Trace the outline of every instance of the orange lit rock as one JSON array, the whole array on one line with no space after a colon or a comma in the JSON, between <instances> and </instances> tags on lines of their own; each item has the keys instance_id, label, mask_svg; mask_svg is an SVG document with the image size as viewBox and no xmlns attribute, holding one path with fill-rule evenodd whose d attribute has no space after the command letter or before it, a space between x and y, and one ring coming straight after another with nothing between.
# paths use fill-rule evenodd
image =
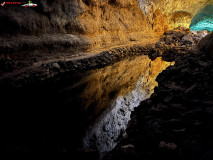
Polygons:
<instances>
[{"instance_id":1,"label":"orange lit rock","mask_svg":"<svg viewBox=\"0 0 213 160\"><path fill-rule=\"evenodd\" d=\"M99 114L111 104L117 97L126 95L134 89L135 85L139 79L143 76L145 81L143 88L145 94L147 91L147 98L152 94L155 86L157 86L157 82L155 80L158 74L168 67L170 65L174 63L162 61L162 59L158 58L152 61L146 56L142 56L132 59L127 59L102 69L98 69L93 71L89 71L89 75L82 79L79 85L86 86L82 92L81 99L82 103L85 108L86 112L91 111L89 119L93 118L94 116Z\"/></svg>"}]
</instances>

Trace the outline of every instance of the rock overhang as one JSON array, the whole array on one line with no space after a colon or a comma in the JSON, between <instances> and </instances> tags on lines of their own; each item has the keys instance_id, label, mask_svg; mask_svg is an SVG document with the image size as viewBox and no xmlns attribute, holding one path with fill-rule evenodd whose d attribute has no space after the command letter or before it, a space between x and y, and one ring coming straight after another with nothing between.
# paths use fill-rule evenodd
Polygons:
<instances>
[{"instance_id":1,"label":"rock overhang","mask_svg":"<svg viewBox=\"0 0 213 160\"><path fill-rule=\"evenodd\" d=\"M190 25L191 30L198 30L196 31L206 30L210 32L212 32L213 30L213 4L209 4L211 5L208 5L196 14L192 20L191 24Z\"/></svg>"},{"instance_id":2,"label":"rock overhang","mask_svg":"<svg viewBox=\"0 0 213 160\"><path fill-rule=\"evenodd\" d=\"M170 29L173 29L179 26L184 26L188 28L193 18L205 7L213 3L213 0L189 0L191 1L183 0L129 0L125 1L119 0L79 0L67 1L63 0L59 1L54 0L50 2L46 0L39 0L37 8L7 8L5 7L0 10L0 42L0 51L4 58L10 54L14 54L18 49L19 53L26 52L34 53L34 51L40 53L40 49L53 53L57 52L57 53L66 51L72 54L76 54L75 51L88 53L88 51L95 51L98 49L106 49L113 46L141 43L157 37ZM206 24L208 19L205 19L202 24Z\"/></svg>"}]
</instances>

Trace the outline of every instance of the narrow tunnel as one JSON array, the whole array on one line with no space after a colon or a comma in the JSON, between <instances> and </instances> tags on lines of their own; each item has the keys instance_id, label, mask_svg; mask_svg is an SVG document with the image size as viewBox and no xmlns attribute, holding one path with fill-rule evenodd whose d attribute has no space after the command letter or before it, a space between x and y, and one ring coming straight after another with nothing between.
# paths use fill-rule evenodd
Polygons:
<instances>
[{"instance_id":1,"label":"narrow tunnel","mask_svg":"<svg viewBox=\"0 0 213 160\"><path fill-rule=\"evenodd\" d=\"M132 160L145 159L156 160L160 159L169 160L181 160L185 159L204 160L213 159L213 50L213 0L87 0L34 0L27 2L18 2L14 0L1 1L0 12L0 104L2 111L2 139L4 151L9 154L23 152L33 153L44 152L69 152L71 158L101 160Z\"/></svg>"}]
</instances>

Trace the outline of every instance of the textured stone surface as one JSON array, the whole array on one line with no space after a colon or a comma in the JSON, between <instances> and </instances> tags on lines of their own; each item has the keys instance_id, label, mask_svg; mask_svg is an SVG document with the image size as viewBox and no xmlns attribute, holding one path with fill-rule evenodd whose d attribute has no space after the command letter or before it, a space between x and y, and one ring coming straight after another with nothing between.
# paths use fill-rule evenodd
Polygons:
<instances>
[{"instance_id":1,"label":"textured stone surface","mask_svg":"<svg viewBox=\"0 0 213 160\"><path fill-rule=\"evenodd\" d=\"M168 23L170 28L171 29L175 28L179 26L184 26L188 28L191 22L191 20L196 14L208 4L211 4L213 1L211 0L198 0L200 1L194 0L156 0L158 1L153 1L157 8L159 8L166 17Z\"/></svg>"},{"instance_id":2,"label":"textured stone surface","mask_svg":"<svg viewBox=\"0 0 213 160\"><path fill-rule=\"evenodd\" d=\"M110 69L110 71L116 71L110 73L110 76L107 76L106 83L108 84L102 93L104 95L110 95L109 90L114 93L115 98L111 97L105 102L99 105L102 109L105 104L109 105L99 118L95 122L92 126L90 126L83 140L84 146L86 148L92 148L94 147L98 149L100 153L110 152L109 151L114 148L120 135L122 135L125 130L130 119L131 112L140 104L140 102L150 97L153 92L154 87L158 85L155 81L157 75L169 66L173 64L168 62L162 61L160 57L153 61L149 60L148 56L143 56L127 61L125 60L119 63L114 65L114 69L110 67L103 70L101 76L107 74L107 70ZM91 94L86 101L87 105L91 100L94 101L95 97L92 93L90 87L87 87L87 90L85 90L87 96ZM99 85L95 79L102 79L95 76L93 81L99 89L99 91L105 86L104 84L105 82ZM93 89L97 87L90 84ZM95 94L97 95L100 93L96 90ZM126 68L124 72L120 72L124 69L122 68ZM135 77L138 77L136 83L135 81ZM107 80L107 79L110 79L110 85ZM127 84L127 87L121 87ZM119 78L115 78L118 76L115 74L118 74ZM108 104L107 101L112 101Z\"/></svg>"},{"instance_id":3,"label":"textured stone surface","mask_svg":"<svg viewBox=\"0 0 213 160\"><path fill-rule=\"evenodd\" d=\"M135 56L143 52L142 48L136 46L128 50L117 48L119 52L115 50L108 51L108 53L102 54L99 58L95 57L78 61L54 62L44 65L38 66L34 68L27 68L24 73L20 71L1 75L0 86L1 90L0 95L2 99L2 105L4 114L3 118L7 119L3 126L4 130L5 139L7 143L7 151L11 152L34 151L50 151L69 152L79 154L80 157L85 154L89 156L97 156L96 148L92 146L92 150L88 149L78 151L82 136L89 124L95 120L107 107L109 112L114 107L116 107L114 111L119 111L125 103L126 110L130 107L131 109L139 104L140 101L150 95L156 85L155 78L159 72L167 67L170 63L164 62L159 58L152 62L147 55L139 56ZM119 127L116 126L118 123L114 121L114 125L109 124L108 126L104 123L106 134L111 134L116 133L115 137L120 134ZM112 113L120 122L120 129L124 129L130 116L130 112L125 115L128 117L122 117L122 113L118 114ZM110 146L106 146L107 142L104 140L114 141L109 137L100 138L101 134L97 132L97 141L104 141L96 147L101 150L105 147L113 147L114 143ZM100 121L109 122L113 122L112 118L109 113L109 117ZM129 52L128 57L122 57L121 51ZM136 85L137 82L144 74L146 77ZM115 128L114 132L110 132L109 128ZM128 107L128 103L133 105ZM99 129L104 126L100 125ZM123 60L119 62L116 60Z\"/></svg>"},{"instance_id":4,"label":"textured stone surface","mask_svg":"<svg viewBox=\"0 0 213 160\"><path fill-rule=\"evenodd\" d=\"M66 1L62 0L58 1L38 0L38 7L34 8L12 7L3 7L0 11L0 59L5 59L19 65L19 68L31 65L42 60L48 60L52 61L60 58L73 57L79 57L83 55L95 53L112 48L118 47L122 45L154 43L151 39L156 37L159 33L162 33L168 29L165 19L160 10L152 11L156 15L152 14L146 15L139 6L137 0L133 0L121 1L117 0L103 1L102 0L94 1L74 0Z\"/></svg>"},{"instance_id":5,"label":"textured stone surface","mask_svg":"<svg viewBox=\"0 0 213 160\"><path fill-rule=\"evenodd\" d=\"M75 0L65 1L63 0L59 1L55 0L53 1L41 0L37 2L39 6L35 8L9 7L5 7L1 9L0 14L0 32L3 43L0 44L3 51L11 53L10 49L24 49L22 45L26 43L25 49L31 50L38 48L43 48L55 50L62 50L59 48L53 48L57 45L61 46L61 48L70 49L74 48L73 52L76 50L75 47L80 51L83 49L106 46L110 46L118 44L130 42L131 40L138 41L144 38L151 29L149 25L146 21L146 17L140 8L139 8L137 0L119 1L89 1ZM12 42L13 37L19 34L19 36ZM26 35L28 36L20 36L20 34ZM29 35L35 35L33 37ZM10 42L7 42L8 38ZM54 45L50 44L54 43Z\"/></svg>"},{"instance_id":6,"label":"textured stone surface","mask_svg":"<svg viewBox=\"0 0 213 160\"><path fill-rule=\"evenodd\" d=\"M200 1L194 0L139 0L140 3L139 3L141 7L147 15L150 14L152 14L152 10L155 9L159 9L165 17L166 20L171 30L179 26L186 26L188 29L192 19L198 12L209 4L212 4L213 2L212 0L198 0Z\"/></svg>"},{"instance_id":7,"label":"textured stone surface","mask_svg":"<svg viewBox=\"0 0 213 160\"><path fill-rule=\"evenodd\" d=\"M206 52L213 54L213 46L212 48L213 40L213 33L210 34L201 40L199 44L198 45L200 48Z\"/></svg>"},{"instance_id":8,"label":"textured stone surface","mask_svg":"<svg viewBox=\"0 0 213 160\"><path fill-rule=\"evenodd\" d=\"M209 160L213 158L213 153L212 149L213 141L212 135L213 133L213 129L212 125L213 121L212 116L213 94L212 90L213 86L213 71L212 67L213 61L213 56L209 47L207 50L201 46L198 50L191 50L188 54L176 56L175 61L175 65L168 68L161 73L157 78L158 86L150 99L143 102L135 110L132 115L130 124L127 130L127 134L121 141L113 151L104 158L109 160L120 159L128 160L149 159L155 160L162 159L168 160L172 159L177 160L188 159L205 160ZM212 46L212 34L211 34L200 41L203 46ZM125 148L123 147L128 145L135 146L133 147Z\"/></svg>"},{"instance_id":9,"label":"textured stone surface","mask_svg":"<svg viewBox=\"0 0 213 160\"><path fill-rule=\"evenodd\" d=\"M191 24L190 25L191 30L195 30L199 31L203 30L207 30L211 32L213 31L213 4L209 5L208 5L196 14L192 20Z\"/></svg>"},{"instance_id":10,"label":"textured stone surface","mask_svg":"<svg viewBox=\"0 0 213 160\"><path fill-rule=\"evenodd\" d=\"M160 71L170 64L156 58L160 56L165 60L170 61L176 60L178 64L163 73L159 80L160 84L159 89L161 93L156 92L153 102L147 101L147 108L137 110L132 120L133 127L129 129L128 135L134 138L121 143L118 155L131 159L140 156L147 158L154 156L158 157L165 154L171 159L170 155L179 160L178 156L182 156L182 152L189 154L185 157L195 158L199 157L208 158L212 153L211 129L212 119L212 90L212 64L211 60L212 44L212 34L205 39L199 40L207 32L191 32L183 27L179 27L174 31L168 31L168 26L175 28L180 25L188 27L193 16L205 6L212 3L212 0L189 0L125 0L52 0L38 0L38 7L34 8L6 7L1 7L0 14L0 93L3 117L3 130L5 134L6 145L8 152L33 151L70 152L90 158L99 159L99 152L109 151L115 144L112 134L117 138L120 133L120 129L124 131L131 112L123 113L136 106L151 93L156 85L155 78ZM90 129L86 137L85 146L93 148L79 150L79 143L86 128L109 106L108 117L105 113L99 123L95 123L94 128ZM199 46L206 55L193 52L191 56L187 56L200 40ZM208 127L203 129L208 134L202 133L203 123ZM143 74L150 76L142 78L142 70L147 72ZM145 45L157 43L154 48ZM208 98L198 102L204 95ZM177 136L181 141L172 140ZM149 55L143 59L139 55ZM147 152L141 154L141 148ZM200 93L200 97L196 97L196 93ZM185 138L182 134L189 133ZM208 123L205 117L210 118ZM204 141L198 137L204 137ZM196 156L190 156L196 152ZM165 32L161 37L158 35ZM144 122L142 126L140 119ZM208 93L205 88L209 88Z\"/></svg>"},{"instance_id":11,"label":"textured stone surface","mask_svg":"<svg viewBox=\"0 0 213 160\"><path fill-rule=\"evenodd\" d=\"M8 123L14 126L14 120L18 115L15 114L18 113L25 119L29 119L26 121L17 120L18 126L25 127L27 122L32 123L30 128L36 127L40 132L40 127L34 125L39 124L44 127L50 123L50 127L43 131L49 133L55 128L63 131L57 138L57 142L45 135L41 134L36 138L40 144L46 144L50 150L67 151L72 151L67 145L75 148L79 142L80 137L87 125L92 122L108 107L108 114L114 106L115 108L106 119L103 118L88 134L88 140L93 141L84 146L91 147L95 150L105 151L109 150L117 143L110 137L99 137L102 135L100 131L104 128L106 135L114 133L117 137L120 133L119 129L125 129L130 113L123 117L119 109L124 105L128 111L128 104L132 104L132 108L136 106L139 102L147 97L156 85L155 78L161 70L170 64L162 61L156 57L161 56L166 60L173 61L180 54L187 54L191 46L183 45L184 40L182 39L185 35L192 36L193 41L201 37L202 33L193 33L184 28L179 28L183 30L168 31L164 34L154 48L151 46L140 46L136 45L132 46L119 47L105 51L93 56L85 56L84 58L68 59L63 58L55 60L56 59L40 62L36 62L32 65L18 68L18 64L11 60L3 59L0 62L2 72L0 76L1 97L8 106L12 106L14 113L7 111L6 113L13 115ZM35 150L28 147L21 142L17 142L18 146L14 145L10 146L13 151L21 150L19 144L21 144L28 150ZM140 82L141 86L135 88L135 85L143 74L148 76ZM113 117L118 120L114 125L110 125L105 128L107 122L112 121ZM29 116L23 115L22 111L26 110L27 107L29 111ZM32 116L32 110L40 117L39 120L34 116ZM43 138L55 144L51 147L50 142L41 142ZM68 131L67 125L71 125L75 130ZM94 140L100 141L100 144L94 147ZM39 146L34 142L30 141L30 145ZM57 114L62 119L54 119ZM132 149L132 147L124 147L124 149ZM73 137L77 138L72 144ZM115 129L111 132L107 128ZM21 136L26 144L26 139ZM115 114L115 111L119 111L119 114ZM117 127L119 120L121 125ZM22 107L16 108L17 104ZM96 138L92 137L93 134L97 136ZM41 150L46 149L45 145ZM97 152L91 151L92 154ZM170 44L173 48L169 48ZM72 112L68 111L72 108ZM49 118L48 122L45 118ZM152 62L151 60L157 59ZM25 129L21 129L23 132ZM85 151L79 151L80 153ZM195 44L198 42L193 42Z\"/></svg>"},{"instance_id":12,"label":"textured stone surface","mask_svg":"<svg viewBox=\"0 0 213 160\"><path fill-rule=\"evenodd\" d=\"M149 41L151 37L155 37L167 30L169 25L170 29L178 27L180 25L189 27L190 22L197 12L207 5L212 3L212 1L203 0L197 1L193 0L187 1L174 0L170 1L156 0L129 0L125 1L115 0L102 1L78 0L66 1L62 0L58 1L38 0L38 7L34 8L10 7L3 7L0 11L0 58L14 61L16 63L20 63L20 68L27 65L22 63L25 61L39 61L41 55L47 59L54 59L62 55L70 55L78 57L90 51L97 51L97 49L105 50L110 47L116 47L122 45L139 43Z\"/></svg>"}]
</instances>

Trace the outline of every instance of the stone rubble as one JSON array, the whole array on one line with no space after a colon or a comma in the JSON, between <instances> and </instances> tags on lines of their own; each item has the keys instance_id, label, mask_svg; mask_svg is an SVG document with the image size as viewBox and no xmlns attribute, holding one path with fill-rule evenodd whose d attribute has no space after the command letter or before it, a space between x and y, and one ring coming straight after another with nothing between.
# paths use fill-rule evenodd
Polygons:
<instances>
[{"instance_id":1,"label":"stone rubble","mask_svg":"<svg viewBox=\"0 0 213 160\"><path fill-rule=\"evenodd\" d=\"M169 160L181 160L185 159L204 160L209 160L213 159L213 113L213 56L209 50L203 50L199 49L188 51L190 54L184 54L175 58L175 65L170 67L162 72L157 79L159 86L155 88L155 92L151 97L151 98L141 103L139 107L132 113L130 125L127 129L127 136L123 138L116 148L107 155L103 160L112 160L116 159L131 160L145 159L156 160L160 159ZM131 144L135 148L123 148L123 146L129 145ZM205 38L210 39L213 35L212 34ZM197 36L194 31L192 38ZM202 32L197 35L202 36ZM211 42L208 46L212 46Z\"/></svg>"}]
</instances>

